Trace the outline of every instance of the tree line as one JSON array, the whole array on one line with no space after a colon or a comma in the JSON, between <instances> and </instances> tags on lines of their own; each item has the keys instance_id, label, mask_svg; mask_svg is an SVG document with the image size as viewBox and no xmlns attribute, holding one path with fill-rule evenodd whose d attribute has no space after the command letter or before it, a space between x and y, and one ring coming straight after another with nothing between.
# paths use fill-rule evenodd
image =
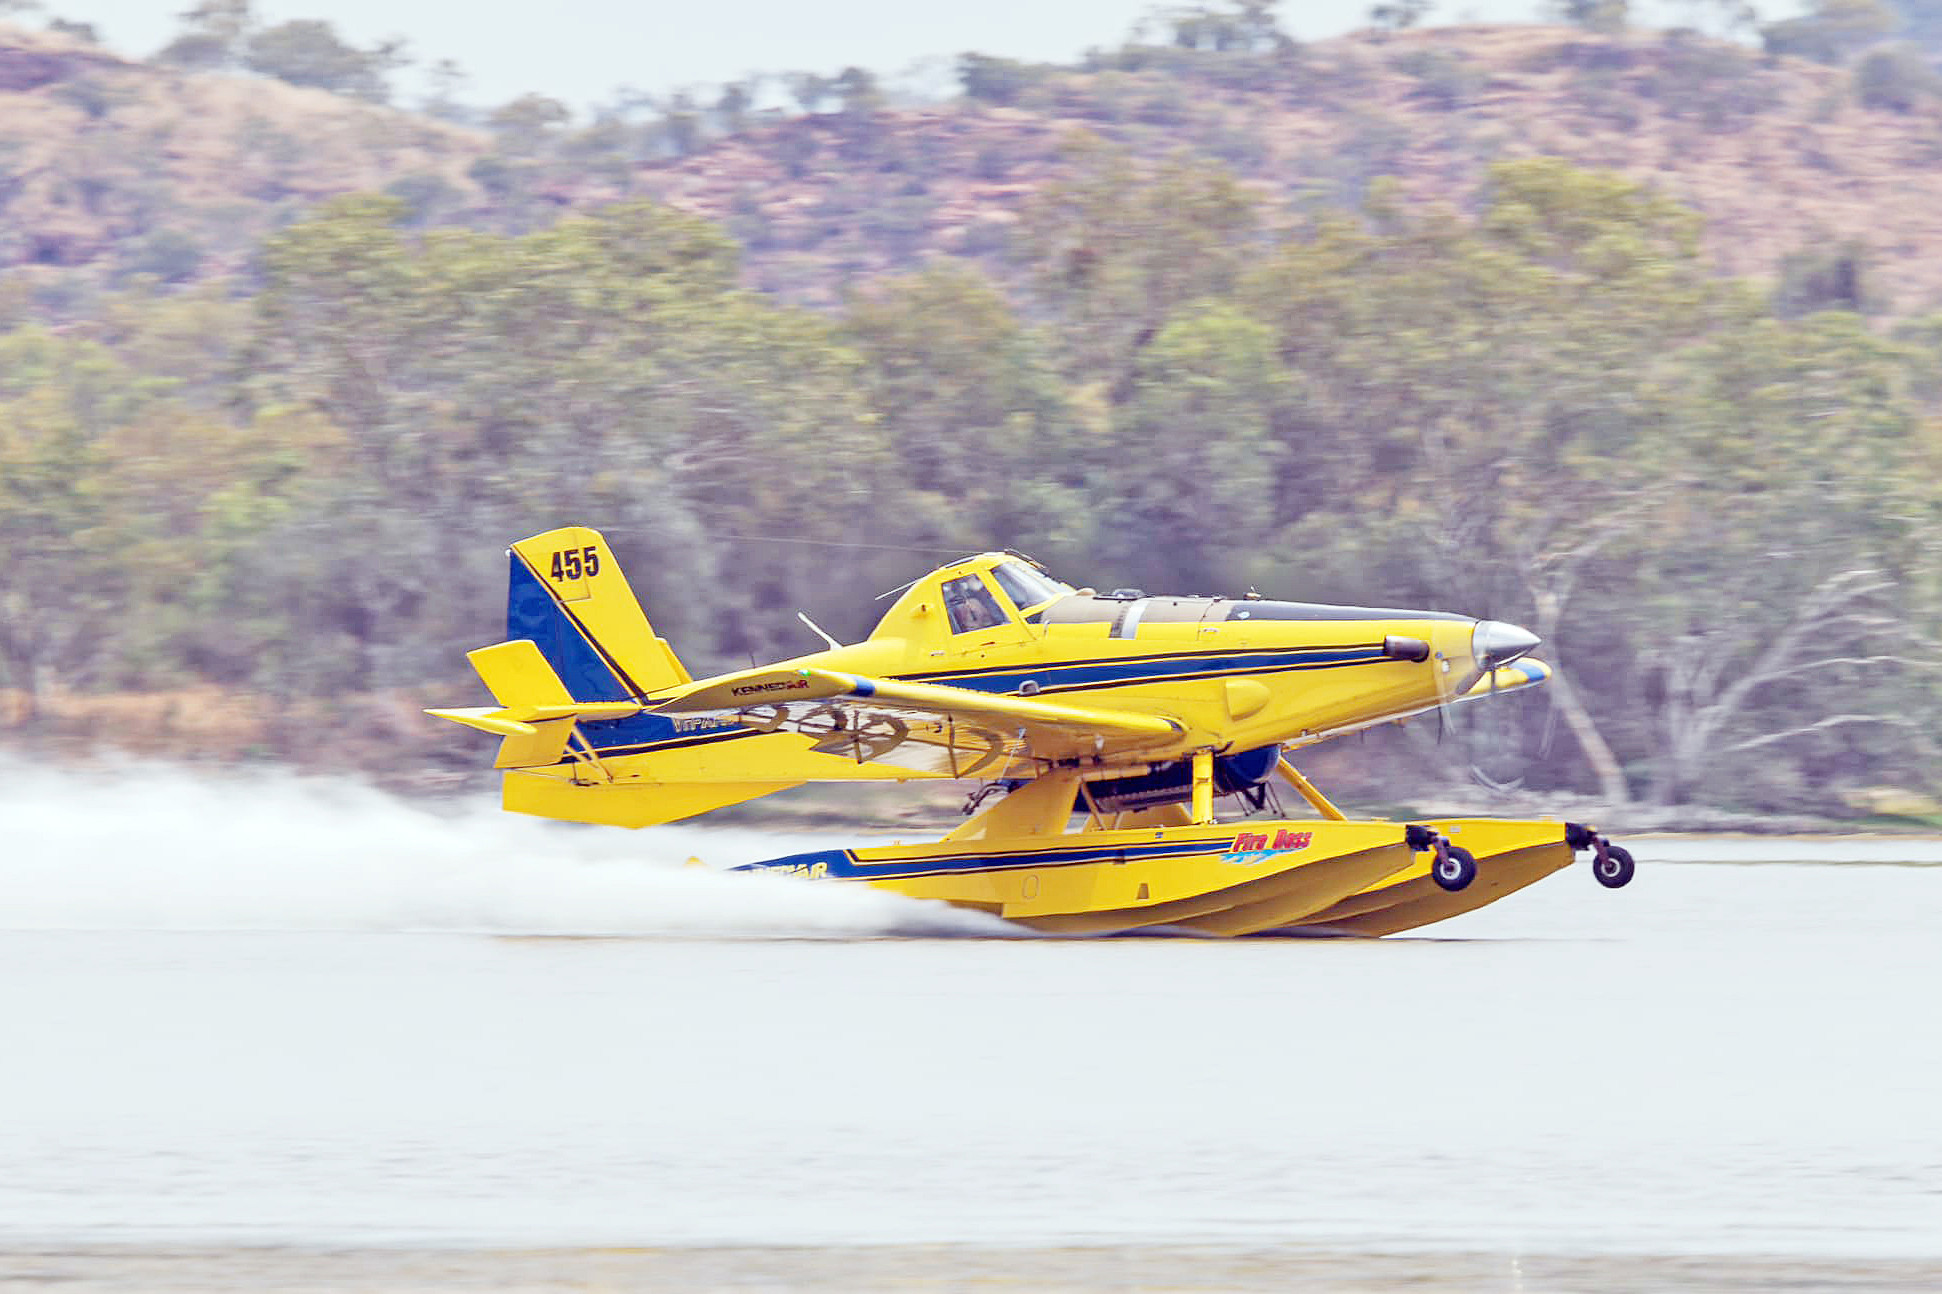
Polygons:
<instances>
[{"instance_id":1,"label":"tree line","mask_svg":"<svg viewBox=\"0 0 1942 1294\"><path fill-rule=\"evenodd\" d=\"M524 234L413 227L403 203L377 194L340 200L264 241L253 290L137 283L82 323L52 327L0 290L0 680L20 690L170 688L201 681L281 699L394 689L447 701L470 686L462 652L500 637L506 541L569 521L606 530L654 621L698 671L808 650L798 608L848 640L868 631L880 595L955 552L1015 547L1074 583L1455 609L1532 626L1559 672L1547 700L1478 708L1477 759L1537 786L1758 809L1812 805L1842 786L1935 786L1942 576L1942 314L1884 328L1848 311L1779 312L1766 285L1716 277L1700 256L1698 216L1638 184L1543 159L1500 164L1463 209L1408 204L1379 182L1362 211L1323 211L1287 227L1224 168L1182 155L1156 164L1078 134L1066 178L1032 200L1015 241L1016 289L958 261L860 287L834 312L785 306L741 286L737 244L719 225L651 203L625 203Z\"/></svg>"}]
</instances>

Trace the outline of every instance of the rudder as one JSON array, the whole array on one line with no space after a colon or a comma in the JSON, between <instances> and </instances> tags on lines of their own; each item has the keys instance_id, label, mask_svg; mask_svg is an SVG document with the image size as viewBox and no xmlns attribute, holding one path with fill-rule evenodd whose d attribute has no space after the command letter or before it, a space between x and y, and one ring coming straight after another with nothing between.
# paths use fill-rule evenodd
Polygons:
<instances>
[{"instance_id":1,"label":"rudder","mask_svg":"<svg viewBox=\"0 0 1942 1294\"><path fill-rule=\"evenodd\" d=\"M665 640L657 636L603 535L589 527L569 525L518 541L508 551L509 570L506 639L532 641L576 701L618 701L643 697L692 680Z\"/></svg>"}]
</instances>

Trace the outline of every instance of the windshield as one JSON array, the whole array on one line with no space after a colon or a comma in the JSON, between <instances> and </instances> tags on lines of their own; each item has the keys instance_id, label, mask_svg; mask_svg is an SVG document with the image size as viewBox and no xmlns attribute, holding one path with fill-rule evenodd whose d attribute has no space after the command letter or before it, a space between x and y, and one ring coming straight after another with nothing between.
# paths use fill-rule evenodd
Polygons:
<instances>
[{"instance_id":1,"label":"windshield","mask_svg":"<svg viewBox=\"0 0 1942 1294\"><path fill-rule=\"evenodd\" d=\"M1051 579L1036 569L1021 561L1006 561L996 566L991 572L999 584L1020 610L1026 610L1071 593L1071 588Z\"/></svg>"}]
</instances>

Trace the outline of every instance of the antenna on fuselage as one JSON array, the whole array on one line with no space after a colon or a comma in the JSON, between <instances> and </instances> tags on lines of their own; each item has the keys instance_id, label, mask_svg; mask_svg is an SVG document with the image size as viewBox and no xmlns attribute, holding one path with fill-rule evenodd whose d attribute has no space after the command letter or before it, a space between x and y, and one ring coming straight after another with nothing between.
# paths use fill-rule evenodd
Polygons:
<instances>
[{"instance_id":1,"label":"antenna on fuselage","mask_svg":"<svg viewBox=\"0 0 1942 1294\"><path fill-rule=\"evenodd\" d=\"M838 649L843 645L809 618L805 612L797 611L797 616L799 620L827 643L831 649Z\"/></svg>"}]
</instances>

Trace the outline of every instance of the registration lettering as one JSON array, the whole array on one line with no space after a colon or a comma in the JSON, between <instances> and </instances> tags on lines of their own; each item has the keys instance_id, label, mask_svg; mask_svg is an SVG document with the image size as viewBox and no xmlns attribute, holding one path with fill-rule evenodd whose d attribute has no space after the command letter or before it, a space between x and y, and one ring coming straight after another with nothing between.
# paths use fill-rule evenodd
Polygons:
<instances>
[{"instance_id":1,"label":"registration lettering","mask_svg":"<svg viewBox=\"0 0 1942 1294\"><path fill-rule=\"evenodd\" d=\"M760 683L754 683L731 688L731 695L739 697L749 695L763 694L791 690L809 688L809 679L795 679Z\"/></svg>"},{"instance_id":2,"label":"registration lettering","mask_svg":"<svg viewBox=\"0 0 1942 1294\"><path fill-rule=\"evenodd\" d=\"M764 865L763 870L779 875L802 876L812 879L820 879L826 877L828 872L828 862L819 861L812 863L803 863L772 865Z\"/></svg>"}]
</instances>

